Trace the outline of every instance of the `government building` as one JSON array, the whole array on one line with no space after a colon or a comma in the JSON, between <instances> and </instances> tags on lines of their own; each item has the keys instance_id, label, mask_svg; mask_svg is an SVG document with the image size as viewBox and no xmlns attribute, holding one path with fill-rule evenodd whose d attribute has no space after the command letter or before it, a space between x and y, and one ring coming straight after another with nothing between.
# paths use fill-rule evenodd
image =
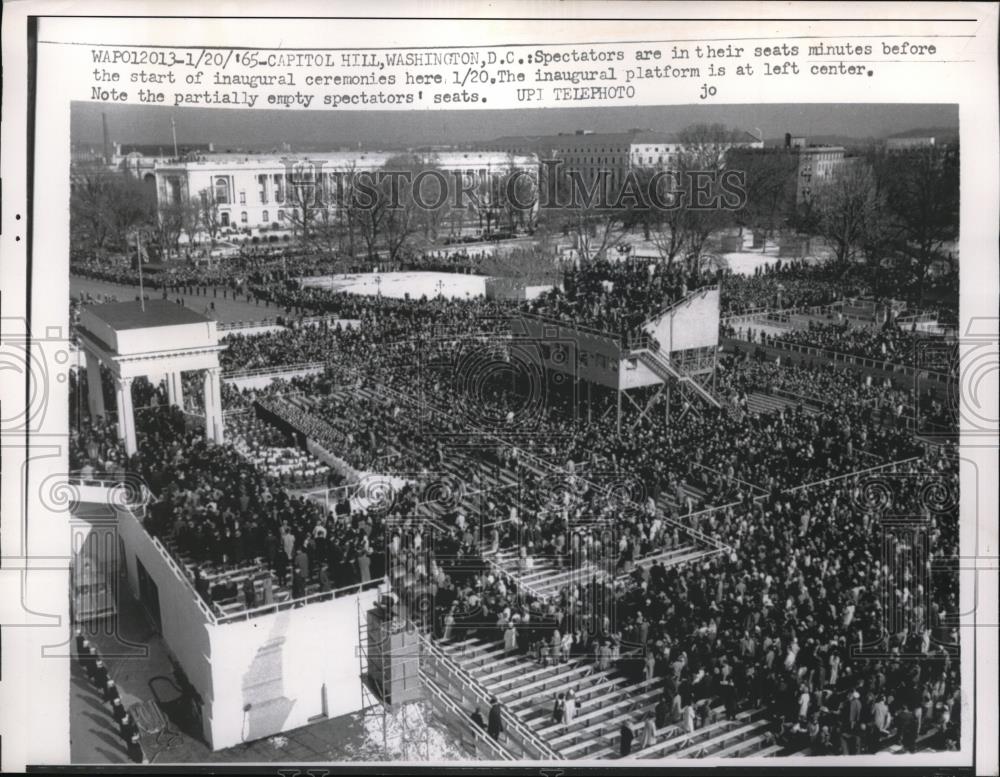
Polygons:
<instances>
[{"instance_id":1,"label":"government building","mask_svg":"<svg viewBox=\"0 0 1000 777\"><path fill-rule=\"evenodd\" d=\"M533 155L470 151L407 152L358 150L354 151L298 155L205 154L183 160L158 160L143 177L148 182L153 175L160 209L196 197L211 197L216 205L220 225L243 228L284 227L295 217L292 187L307 182L316 186L315 200L335 204L338 180L355 174L385 170L390 161L405 169L434 168L444 173L449 186L457 187L459 181L474 181L477 193L493 190L515 170L523 170L533 178L537 175L538 161ZM436 195L428 193L432 201Z\"/></svg>"}]
</instances>

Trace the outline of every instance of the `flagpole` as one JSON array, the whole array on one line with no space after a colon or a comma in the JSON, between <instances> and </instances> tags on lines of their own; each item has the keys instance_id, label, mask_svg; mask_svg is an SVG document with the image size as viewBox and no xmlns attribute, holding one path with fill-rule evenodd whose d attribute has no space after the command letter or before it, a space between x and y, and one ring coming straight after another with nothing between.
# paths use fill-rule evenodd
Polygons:
<instances>
[{"instance_id":1,"label":"flagpole","mask_svg":"<svg viewBox=\"0 0 1000 777\"><path fill-rule=\"evenodd\" d=\"M142 312L145 312L144 301L143 281L142 270L142 261L139 230L137 230L135 234L136 239L137 259L139 279L140 299L140 307Z\"/></svg>"}]
</instances>

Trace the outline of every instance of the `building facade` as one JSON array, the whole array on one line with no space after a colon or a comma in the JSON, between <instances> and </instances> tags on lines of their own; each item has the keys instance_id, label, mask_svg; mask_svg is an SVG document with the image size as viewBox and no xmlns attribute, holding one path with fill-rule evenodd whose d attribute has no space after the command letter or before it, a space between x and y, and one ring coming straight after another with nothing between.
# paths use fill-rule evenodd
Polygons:
<instances>
[{"instance_id":1,"label":"building facade","mask_svg":"<svg viewBox=\"0 0 1000 777\"><path fill-rule=\"evenodd\" d=\"M846 158L846 151L844 147L836 146L804 146L792 149L797 155L798 161L796 181L796 204L802 204L811 200L817 191L832 180L835 175L844 165Z\"/></svg>"},{"instance_id":2,"label":"building facade","mask_svg":"<svg viewBox=\"0 0 1000 777\"><path fill-rule=\"evenodd\" d=\"M904 152L924 148L933 148L936 144L936 138L933 136L908 136L904 137L894 137L886 139L886 150L891 153L896 152Z\"/></svg>"},{"instance_id":3,"label":"building facade","mask_svg":"<svg viewBox=\"0 0 1000 777\"><path fill-rule=\"evenodd\" d=\"M557 159L563 162L564 169L579 171L585 180L592 180L599 170L607 171L608 182L613 186L617 185L630 169L647 168L670 169L678 163L686 144L680 134L639 129L616 133L597 133L581 130L572 133L531 137L507 136L480 144L484 150L509 153L533 153L541 159ZM743 131L727 147L763 148L763 140Z\"/></svg>"},{"instance_id":4,"label":"building facade","mask_svg":"<svg viewBox=\"0 0 1000 777\"><path fill-rule=\"evenodd\" d=\"M161 209L193 198L210 199L217 210L220 226L257 229L264 227L279 229L291 225L302 202L301 196L296 196L295 187L304 183L310 186L309 202L320 202L333 209L336 205L338 187L343 187L344 176L388 170L387 163L394 160L408 166L434 168L444 173L448 185L457 188L460 182L475 182L477 194L493 192L516 169L536 180L539 162L535 156L475 151L438 151L425 153L368 151L354 151L304 155L273 155L205 154L192 159L158 161L153 168L158 202ZM424 194L432 201L435 194Z\"/></svg>"}]
</instances>

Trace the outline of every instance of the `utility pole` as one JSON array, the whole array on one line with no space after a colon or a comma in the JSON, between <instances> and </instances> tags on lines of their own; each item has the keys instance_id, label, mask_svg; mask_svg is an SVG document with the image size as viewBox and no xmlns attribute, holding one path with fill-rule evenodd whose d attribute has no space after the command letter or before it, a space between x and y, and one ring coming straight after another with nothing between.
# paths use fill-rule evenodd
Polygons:
<instances>
[{"instance_id":1,"label":"utility pole","mask_svg":"<svg viewBox=\"0 0 1000 777\"><path fill-rule=\"evenodd\" d=\"M179 159L179 155L177 141L175 119L171 115L171 124L173 143L174 151L174 155L175 159Z\"/></svg>"}]
</instances>

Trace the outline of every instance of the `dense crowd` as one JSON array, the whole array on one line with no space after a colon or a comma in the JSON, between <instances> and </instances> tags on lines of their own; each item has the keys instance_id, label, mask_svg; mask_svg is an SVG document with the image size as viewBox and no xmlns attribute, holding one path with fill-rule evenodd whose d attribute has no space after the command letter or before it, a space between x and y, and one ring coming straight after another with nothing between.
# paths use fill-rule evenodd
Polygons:
<instances>
[{"instance_id":1,"label":"dense crowd","mask_svg":"<svg viewBox=\"0 0 1000 777\"><path fill-rule=\"evenodd\" d=\"M958 470L954 451L940 451L881 476L856 477L730 506L712 515L711 531L732 550L701 561L666 568L659 564L637 569L627 580L595 577L564 588L556 597L540 600L523 591L511 591L501 576L485 574L465 586L438 588L438 635L457 641L472 633L502 641L508 651L520 650L543 664L574 659L592 662L596 671L616 666L635 680L655 681L663 691L652 719L653 733L670 728L690 732L707 722L717 704L730 720L742 709L765 708L775 725L772 738L792 750L817 755L872 753L883 747L883 738L894 730L907 751L915 751L919 734L935 731L932 747L957 750L961 713L960 676L957 664L957 579L952 569L926 580L922 566L957 555ZM918 540L912 528L884 528L883 516L912 513L926 521L929 557L913 553ZM581 709L563 693L552 700L557 722L567 722ZM893 492L889 503L877 496L887 483ZM934 480L939 496L929 498L924 485ZM886 548L894 562L883 563Z\"/></svg>"},{"instance_id":2,"label":"dense crowd","mask_svg":"<svg viewBox=\"0 0 1000 777\"><path fill-rule=\"evenodd\" d=\"M801 259L790 262L781 262L757 268L752 275L725 274L721 282L721 306L723 315L736 315L758 311L822 306L847 298L863 296L870 292L868 284L861 280L843 278L839 272L825 265L808 264Z\"/></svg>"},{"instance_id":3,"label":"dense crowd","mask_svg":"<svg viewBox=\"0 0 1000 777\"><path fill-rule=\"evenodd\" d=\"M617 261L599 259L566 269L561 290L557 287L531 301L527 307L532 313L589 327L625 338L636 330L642 323L700 286L708 285L711 279L687 273L677 266L668 270L665 265L632 259Z\"/></svg>"},{"instance_id":4,"label":"dense crowd","mask_svg":"<svg viewBox=\"0 0 1000 777\"><path fill-rule=\"evenodd\" d=\"M773 340L824 349L879 361L915 367L920 362L927 363L927 358L921 359L921 350L925 349L935 361L941 361L939 351L948 341L919 332L888 325L882 327L852 326L845 322L825 324L811 321L808 328L784 331L779 335L761 334L760 343L767 344Z\"/></svg>"},{"instance_id":5,"label":"dense crowd","mask_svg":"<svg viewBox=\"0 0 1000 777\"><path fill-rule=\"evenodd\" d=\"M499 302L368 298L266 281L261 274L245 291L291 309L358 321L349 328L324 323L256 336L227 337L222 365L228 370L321 360L329 363L325 372L245 392L223 384L228 443L212 446L189 417L165 404L164 388L137 381L139 453L128 461L109 422L78 420L70 445L70 467L139 472L157 496L146 526L194 564L196 585L208 601L218 597L211 584L220 571L246 568L291 587L292 597L387 577L443 640L481 632L544 663L576 659L658 683L663 695L648 726L693 731L719 704L730 719L744 708L767 708L777 742L818 754L874 752L891 729L913 750L918 735L934 726L942 750L957 743L961 715L954 617L958 592L954 569L926 578L925 564L957 556L957 460L953 448L924 450L903 421L918 409L913 391L847 367L792 365L747 356L722 358L716 378L723 408L706 408L682 395L666 423L638 409L658 402L652 389L624 407L619 435L612 393L598 392L582 414L570 396L555 390L525 415L525 386L497 365L509 364L508 305ZM626 335L650 315L708 281L631 262L598 262L567 271L563 288L529 305L534 312ZM346 489L332 505L294 494L294 490L331 476L255 415L259 409L321 444L355 470L397 473L403 481L388 500L364 505ZM721 290L728 309L824 304L855 290L806 267L783 267L743 281L724 277ZM823 347L897 355L912 344L910 332L853 330L823 325L797 335ZM603 570L544 599L518 588L515 576L542 556L559 565ZM679 566L635 567L636 559L689 542L698 531L731 549ZM790 400L781 410L753 412L748 398L758 392ZM442 478L480 496L434 501ZM507 547L517 549L517 569L499 570L489 558ZM892 515L920 516L926 544L908 526L881 520ZM552 700L564 722L580 711L566 697ZM201 394L194 376L185 391L195 413ZM903 460L882 474L851 474ZM78 396L86 396L85 376L76 376ZM245 605L261 603L252 584ZM503 488L501 475L514 479L520 488Z\"/></svg>"}]
</instances>

